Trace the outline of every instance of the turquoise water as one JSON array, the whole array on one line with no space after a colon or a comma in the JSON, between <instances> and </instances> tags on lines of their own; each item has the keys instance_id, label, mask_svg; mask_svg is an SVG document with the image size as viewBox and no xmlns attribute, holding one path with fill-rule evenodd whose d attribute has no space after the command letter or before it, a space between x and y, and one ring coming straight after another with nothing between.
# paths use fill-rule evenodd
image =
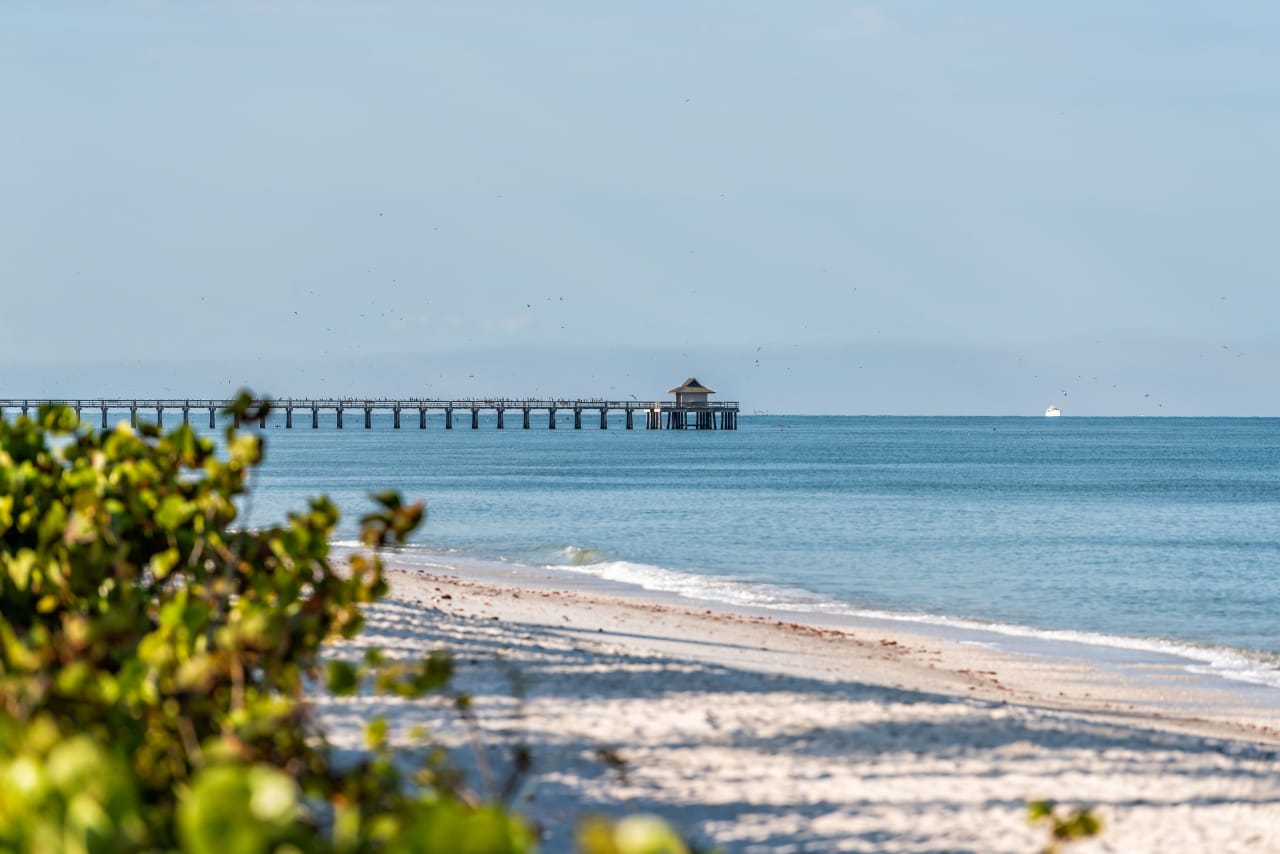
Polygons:
<instances>
[{"instance_id":1,"label":"turquoise water","mask_svg":"<svg viewBox=\"0 0 1280 854\"><path fill-rule=\"evenodd\" d=\"M1280 685L1280 419L743 417L738 432L624 431L619 414L609 428L496 430L490 416L478 429L392 429L388 419L368 429L267 429L267 462L257 481L250 522L265 523L324 491L349 512L339 539L351 539L368 491L391 487L428 502L429 520L397 561L411 565L469 564L565 571L718 602L812 612L885 615L1113 645L1186 651L1241 678Z\"/></svg>"}]
</instances>

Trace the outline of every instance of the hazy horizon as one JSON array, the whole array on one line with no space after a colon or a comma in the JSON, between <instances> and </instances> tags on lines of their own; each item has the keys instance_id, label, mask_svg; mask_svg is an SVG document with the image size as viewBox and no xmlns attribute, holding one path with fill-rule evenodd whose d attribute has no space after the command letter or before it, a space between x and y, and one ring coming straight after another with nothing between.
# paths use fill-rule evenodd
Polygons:
<instances>
[{"instance_id":1,"label":"hazy horizon","mask_svg":"<svg viewBox=\"0 0 1280 854\"><path fill-rule=\"evenodd\" d=\"M679 353L636 350L614 355L605 367L584 360L579 352L470 351L462 353L386 355L352 362L319 364L296 356L263 362L242 359L201 363L176 359L159 366L77 363L30 366L43 380L35 384L21 367L0 392L0 398L72 397L226 397L242 386L278 397L394 396L439 398L544 396L664 399L668 390L692 374L717 391L714 399L739 401L745 412L806 415L1039 415L1051 403L1068 415L1275 416L1272 401L1258 399L1256 408L1232 408L1241 395L1233 386L1191 398L1183 386L1142 381L1173 363L1180 376L1192 376L1208 387L1227 353L1181 353L1153 348L1146 356L1161 362L1157 366L1129 360L1122 369L1108 368L1105 352L1083 360L1063 354L1024 361L984 351L922 352L919 347L884 347L815 352L792 349ZM826 408L816 405L811 384L790 382L791 375L809 372L833 377ZM744 357L754 366L741 382L724 383ZM851 377L832 376L832 363L850 366ZM1258 374L1253 380L1263 388L1272 378ZM920 397L919 388L935 388L930 397Z\"/></svg>"}]
</instances>

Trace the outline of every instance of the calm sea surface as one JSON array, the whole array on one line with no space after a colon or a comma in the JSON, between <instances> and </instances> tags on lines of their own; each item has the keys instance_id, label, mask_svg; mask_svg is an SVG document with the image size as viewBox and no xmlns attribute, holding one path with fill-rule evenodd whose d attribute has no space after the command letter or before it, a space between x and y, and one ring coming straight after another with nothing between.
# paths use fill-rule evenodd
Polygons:
<instances>
[{"instance_id":1,"label":"calm sea surface","mask_svg":"<svg viewBox=\"0 0 1280 854\"><path fill-rule=\"evenodd\" d=\"M427 429L391 429L389 418L370 429L267 429L267 463L257 480L249 522L274 522L311 495L329 493L347 513L339 540L350 540L371 489L395 488L428 502L429 519L399 563L497 565L545 573L547 567L719 602L825 613L880 614L1110 645L1190 651L1241 678L1280 685L1280 419L743 417L738 432L625 431L616 413L607 431L584 415L584 429L496 429L491 416L477 429L443 430L438 414Z\"/></svg>"}]
</instances>

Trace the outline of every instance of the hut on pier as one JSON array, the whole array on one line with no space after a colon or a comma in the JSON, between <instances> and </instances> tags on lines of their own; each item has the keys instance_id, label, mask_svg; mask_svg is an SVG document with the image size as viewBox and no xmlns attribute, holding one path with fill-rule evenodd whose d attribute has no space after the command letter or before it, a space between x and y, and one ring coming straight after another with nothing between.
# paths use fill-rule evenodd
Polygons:
<instances>
[{"instance_id":1,"label":"hut on pier","mask_svg":"<svg viewBox=\"0 0 1280 854\"><path fill-rule=\"evenodd\" d=\"M690 377L681 385L668 391L676 396L674 404L665 409L666 414L667 429L716 429L716 410L709 404L708 396L715 391L703 385L696 378ZM655 426L661 429L661 413L665 410L660 406L650 412ZM721 429L732 429L731 423L724 420L723 413Z\"/></svg>"},{"instance_id":2,"label":"hut on pier","mask_svg":"<svg viewBox=\"0 0 1280 854\"><path fill-rule=\"evenodd\" d=\"M692 407L705 406L708 402L708 395L716 393L711 389L704 386L695 378L690 377L680 386L670 389L668 393L676 395L675 406L680 407Z\"/></svg>"}]
</instances>

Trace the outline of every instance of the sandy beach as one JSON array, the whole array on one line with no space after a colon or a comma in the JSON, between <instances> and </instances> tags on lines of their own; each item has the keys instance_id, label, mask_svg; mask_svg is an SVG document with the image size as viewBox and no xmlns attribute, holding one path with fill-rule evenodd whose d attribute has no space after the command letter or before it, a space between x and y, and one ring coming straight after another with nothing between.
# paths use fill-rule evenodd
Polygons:
<instances>
[{"instance_id":1,"label":"sandy beach","mask_svg":"<svg viewBox=\"0 0 1280 854\"><path fill-rule=\"evenodd\" d=\"M728 851L912 851L1032 852L1046 844L1046 830L1028 824L1026 802L1049 797L1067 806L1093 805L1106 825L1101 837L1072 846L1071 851L1280 851L1280 719L1250 692L1224 690L1174 664L1148 661L1104 668L1079 659L1013 654L982 645L870 622L836 627L760 613L711 610L697 603L558 586L555 578L496 579L392 571L392 596L369 610L365 633L331 654L354 659L369 645L406 658L447 647L459 664L454 688L473 695L477 722L474 730L441 698L411 701L388 697L316 698L316 714L338 748L359 749L363 722L376 714L389 717L394 743L410 747L412 727L423 724L483 790L486 778L505 778L514 744L532 748L534 770L514 795L516 806L542 828L544 852L572 851L573 828L584 814L656 813L668 819L695 843Z\"/></svg>"}]
</instances>

